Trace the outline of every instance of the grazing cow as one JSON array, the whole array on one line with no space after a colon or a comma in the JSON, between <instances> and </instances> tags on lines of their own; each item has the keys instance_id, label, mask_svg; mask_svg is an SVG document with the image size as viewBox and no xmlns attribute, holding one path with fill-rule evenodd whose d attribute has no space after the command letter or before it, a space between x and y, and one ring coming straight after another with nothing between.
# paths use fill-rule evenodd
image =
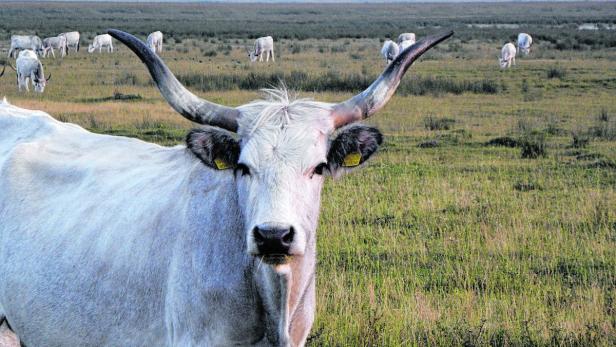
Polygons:
<instances>
[{"instance_id":1,"label":"grazing cow","mask_svg":"<svg viewBox=\"0 0 616 347\"><path fill-rule=\"evenodd\" d=\"M158 31L149 34L146 41L148 46L154 53L158 52L162 52L163 36L162 32Z\"/></svg>"},{"instance_id":2,"label":"grazing cow","mask_svg":"<svg viewBox=\"0 0 616 347\"><path fill-rule=\"evenodd\" d=\"M413 42L409 45L407 47L411 45L416 42L416 37L415 33L403 33L399 35L397 40L397 44L400 45L405 41L410 41Z\"/></svg>"},{"instance_id":3,"label":"grazing cow","mask_svg":"<svg viewBox=\"0 0 616 347\"><path fill-rule=\"evenodd\" d=\"M502 48L501 52L501 56L499 59L499 63L501 68L507 68L511 67L512 63L515 67L516 47L511 43L506 43Z\"/></svg>"},{"instance_id":4,"label":"grazing cow","mask_svg":"<svg viewBox=\"0 0 616 347\"><path fill-rule=\"evenodd\" d=\"M385 58L386 64L388 64L396 58L400 52L399 47L396 43L389 39L385 41L381 50L381 55Z\"/></svg>"},{"instance_id":5,"label":"grazing cow","mask_svg":"<svg viewBox=\"0 0 616 347\"><path fill-rule=\"evenodd\" d=\"M518 35L517 42L518 50L522 52L524 55L528 55L530 53L530 49L532 45L532 38L529 34L525 33L521 33Z\"/></svg>"},{"instance_id":6,"label":"grazing cow","mask_svg":"<svg viewBox=\"0 0 616 347\"><path fill-rule=\"evenodd\" d=\"M90 44L88 48L88 52L91 53L98 49L100 54L102 51L102 47L107 47L107 52L113 52L112 38L111 35L107 34L104 34L95 36L93 43L94 44Z\"/></svg>"},{"instance_id":7,"label":"grazing cow","mask_svg":"<svg viewBox=\"0 0 616 347\"><path fill-rule=\"evenodd\" d=\"M41 40L38 36L30 35L11 35L11 42L8 54L8 58L13 58L17 56L18 50L31 50L40 55L42 55L43 51L43 45Z\"/></svg>"},{"instance_id":8,"label":"grazing cow","mask_svg":"<svg viewBox=\"0 0 616 347\"><path fill-rule=\"evenodd\" d=\"M263 56L266 55L266 62L268 62L271 55L272 60L275 61L274 54L274 42L271 36L266 37L261 37L256 39L254 45L254 49L251 51L247 49L248 53L248 58L249 56L251 62L256 62L258 58L258 60L263 62Z\"/></svg>"},{"instance_id":9,"label":"grazing cow","mask_svg":"<svg viewBox=\"0 0 616 347\"><path fill-rule=\"evenodd\" d=\"M55 59L54 47L60 51L62 57L66 56L67 49L66 36L58 36L56 37L51 37L43 39L43 52L42 57L47 57L50 51Z\"/></svg>"},{"instance_id":10,"label":"grazing cow","mask_svg":"<svg viewBox=\"0 0 616 347\"><path fill-rule=\"evenodd\" d=\"M17 75L18 90L21 91L23 87L29 93L29 81L31 81L34 87L34 91L41 93L43 92L47 83L51 79L51 74L45 79L43 66L34 51L30 50L24 50L19 53L16 62L16 66L15 70Z\"/></svg>"},{"instance_id":11,"label":"grazing cow","mask_svg":"<svg viewBox=\"0 0 616 347\"><path fill-rule=\"evenodd\" d=\"M399 51L400 53L406 49L414 44L416 42L413 40L404 40L406 41L402 41L399 45Z\"/></svg>"},{"instance_id":12,"label":"grazing cow","mask_svg":"<svg viewBox=\"0 0 616 347\"><path fill-rule=\"evenodd\" d=\"M59 36L66 36L67 46L69 48L73 48L75 52L78 52L80 48L80 33L76 31L72 31L74 32L68 32L60 34ZM67 50L67 55L68 53L68 49Z\"/></svg>"},{"instance_id":13,"label":"grazing cow","mask_svg":"<svg viewBox=\"0 0 616 347\"><path fill-rule=\"evenodd\" d=\"M367 90L339 104L292 98L284 89L268 90L268 98L237 107L222 106L193 95L175 77L160 58L136 37L113 29L108 32L129 47L144 62L163 96L176 111L190 120L204 125L188 134L185 146L165 147L130 138L93 134L78 126L57 121L46 114L0 103L0 279L0 323L4 318L27 346L304 346L313 322L315 311L316 234L321 192L326 175L338 176L364 163L378 149L383 137L376 128L355 123L373 115L386 105L410 65L423 53L454 33L450 32L426 38L397 58Z\"/></svg>"}]
</instances>

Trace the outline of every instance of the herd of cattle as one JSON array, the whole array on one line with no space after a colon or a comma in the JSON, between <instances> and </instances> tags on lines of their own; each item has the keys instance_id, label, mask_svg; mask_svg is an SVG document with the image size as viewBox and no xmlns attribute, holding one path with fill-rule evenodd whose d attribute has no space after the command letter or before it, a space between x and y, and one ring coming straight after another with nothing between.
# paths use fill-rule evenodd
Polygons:
<instances>
[{"instance_id":1,"label":"herd of cattle","mask_svg":"<svg viewBox=\"0 0 616 347\"><path fill-rule=\"evenodd\" d=\"M518 51L526 55L530 54L530 50L532 43L532 37L526 33L519 33L517 40L517 50L513 43L508 43L504 45L501 51L501 57L499 57L499 63L501 68L509 68L512 64L515 65L515 56ZM397 56L407 48L414 44L416 40L416 35L413 33L403 33L398 36L397 42L388 39L384 43L381 50L381 55L384 57L387 64L391 63Z\"/></svg>"},{"instance_id":2,"label":"herd of cattle","mask_svg":"<svg viewBox=\"0 0 616 347\"><path fill-rule=\"evenodd\" d=\"M36 92L43 92L45 87L51 76L45 77L43 65L37 56L48 57L50 53L55 58L55 49L59 51L61 57L68 55L71 48L78 53L80 46L80 32L73 31L59 34L58 36L46 38L42 40L37 36L29 35L12 35L8 58L16 58L16 66L9 64L15 71L17 75L17 82L19 91L23 89L29 92L29 80L32 83ZM532 39L530 35L525 33L519 33L517 43L517 49L512 43L508 43L503 46L499 60L500 68L507 68L515 64L515 58L518 51L528 55L532 44ZM392 61L402 52L416 42L416 33L401 33L395 42L389 39L384 42L381 53L388 64ZM271 36L256 38L253 50L246 48L250 62L263 61L264 56L267 63L271 57L274 62L274 42ZM113 52L112 37L108 34L96 35L88 48L88 53L98 50L100 54L105 47L109 53ZM147 35L147 46L155 53L162 53L163 35L159 30ZM0 73L0 77L5 73L6 65Z\"/></svg>"}]
</instances>

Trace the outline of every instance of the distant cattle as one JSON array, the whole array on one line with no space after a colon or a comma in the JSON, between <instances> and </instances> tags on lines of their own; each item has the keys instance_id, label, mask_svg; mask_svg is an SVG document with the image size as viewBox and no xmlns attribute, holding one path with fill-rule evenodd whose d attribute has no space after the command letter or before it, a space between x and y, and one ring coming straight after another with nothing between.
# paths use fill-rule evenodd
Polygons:
<instances>
[{"instance_id":1,"label":"distant cattle","mask_svg":"<svg viewBox=\"0 0 616 347\"><path fill-rule=\"evenodd\" d=\"M9 47L8 57L13 58L17 56L18 51L23 50L31 50L37 54L42 55L43 51L43 47L42 41L38 36L32 35L12 35L11 38L10 49Z\"/></svg>"},{"instance_id":2,"label":"distant cattle","mask_svg":"<svg viewBox=\"0 0 616 347\"><path fill-rule=\"evenodd\" d=\"M267 62L271 55L272 61L275 61L274 54L274 42L271 36L266 37L261 37L256 39L255 41L253 50L251 51L248 50L248 56L251 62L256 62L257 60L262 61L265 54Z\"/></svg>"},{"instance_id":3,"label":"distant cattle","mask_svg":"<svg viewBox=\"0 0 616 347\"><path fill-rule=\"evenodd\" d=\"M516 47L511 43L506 43L502 48L501 52L501 56L499 59L499 63L501 68L507 68L511 67L512 63L515 67Z\"/></svg>"},{"instance_id":4,"label":"distant cattle","mask_svg":"<svg viewBox=\"0 0 616 347\"><path fill-rule=\"evenodd\" d=\"M67 43L67 48L72 48L73 48L75 52L78 52L80 48L80 33L76 31L72 31L74 32L68 32L60 34L59 36L63 36L66 37ZM67 55L68 53L68 49L67 50Z\"/></svg>"},{"instance_id":5,"label":"distant cattle","mask_svg":"<svg viewBox=\"0 0 616 347\"><path fill-rule=\"evenodd\" d=\"M149 34L146 41L149 48L154 52L162 52L163 36L162 32L158 31L156 31Z\"/></svg>"},{"instance_id":6,"label":"distant cattle","mask_svg":"<svg viewBox=\"0 0 616 347\"><path fill-rule=\"evenodd\" d=\"M94 52L97 48L99 51L99 53L101 53L103 47L107 47L107 52L113 52L112 37L108 34L101 34L103 35L98 35L94 38L93 43L89 45L88 50L89 54L90 53Z\"/></svg>"},{"instance_id":7,"label":"distant cattle","mask_svg":"<svg viewBox=\"0 0 616 347\"><path fill-rule=\"evenodd\" d=\"M43 39L43 52L42 57L47 57L50 52L55 59L54 48L59 50L61 57L65 56L67 52L67 42L65 36L59 36L55 37L51 37Z\"/></svg>"},{"instance_id":8,"label":"distant cattle","mask_svg":"<svg viewBox=\"0 0 616 347\"><path fill-rule=\"evenodd\" d=\"M42 93L51 77L51 73L48 77L44 76L43 66L38 57L32 50L24 50L19 53L16 62L16 68L18 88L19 92L23 89L29 92L29 82L31 81L34 87L35 92Z\"/></svg>"},{"instance_id":9,"label":"distant cattle","mask_svg":"<svg viewBox=\"0 0 616 347\"><path fill-rule=\"evenodd\" d=\"M529 55L532 44L532 38L529 34L525 33L520 33L518 36L517 41L518 51L523 53L525 55Z\"/></svg>"},{"instance_id":10,"label":"distant cattle","mask_svg":"<svg viewBox=\"0 0 616 347\"><path fill-rule=\"evenodd\" d=\"M401 45L402 42L407 41L411 41L411 45L416 42L416 37L415 33L403 33L398 36L397 43L399 45Z\"/></svg>"},{"instance_id":11,"label":"distant cattle","mask_svg":"<svg viewBox=\"0 0 616 347\"><path fill-rule=\"evenodd\" d=\"M387 39L384 43L381 50L381 54L385 59L387 64L388 64L396 58L399 53L400 52L399 47L396 43L391 40Z\"/></svg>"}]
</instances>

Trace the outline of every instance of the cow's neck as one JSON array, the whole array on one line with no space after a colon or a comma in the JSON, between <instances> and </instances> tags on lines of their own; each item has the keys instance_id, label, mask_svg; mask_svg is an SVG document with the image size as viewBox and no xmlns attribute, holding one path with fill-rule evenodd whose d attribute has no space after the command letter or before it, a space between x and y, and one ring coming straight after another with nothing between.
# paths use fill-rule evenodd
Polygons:
<instances>
[{"instance_id":1,"label":"cow's neck","mask_svg":"<svg viewBox=\"0 0 616 347\"><path fill-rule=\"evenodd\" d=\"M266 334L268 339L273 345L282 346L294 346L304 340L311 326L314 313L315 268L316 258L315 245L314 240L308 243L305 254L300 257L294 257L288 264L273 266L261 263L257 260L257 273L255 279L267 321Z\"/></svg>"}]
</instances>

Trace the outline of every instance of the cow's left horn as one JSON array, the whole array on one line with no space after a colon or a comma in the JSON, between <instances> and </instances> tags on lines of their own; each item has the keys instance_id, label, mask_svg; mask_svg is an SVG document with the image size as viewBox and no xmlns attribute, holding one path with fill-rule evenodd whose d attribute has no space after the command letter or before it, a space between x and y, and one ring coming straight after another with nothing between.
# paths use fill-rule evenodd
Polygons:
<instances>
[{"instance_id":1,"label":"cow's left horn","mask_svg":"<svg viewBox=\"0 0 616 347\"><path fill-rule=\"evenodd\" d=\"M193 94L182 85L160 58L147 47L143 42L132 35L122 31L113 29L110 29L106 32L130 48L142 61L147 67L151 75L163 96L172 107L186 118L197 123L206 124L223 128L232 131L237 131L238 125L237 119L239 115L239 111L237 109L213 103L203 99Z\"/></svg>"},{"instance_id":2,"label":"cow's left horn","mask_svg":"<svg viewBox=\"0 0 616 347\"><path fill-rule=\"evenodd\" d=\"M417 42L402 52L392 61L381 75L365 90L361 93L342 103L335 105L333 109L332 114L336 128L370 117L384 106L395 92L399 84L401 79L414 61L429 49L453 35L453 30L438 34L429 36Z\"/></svg>"}]
</instances>

